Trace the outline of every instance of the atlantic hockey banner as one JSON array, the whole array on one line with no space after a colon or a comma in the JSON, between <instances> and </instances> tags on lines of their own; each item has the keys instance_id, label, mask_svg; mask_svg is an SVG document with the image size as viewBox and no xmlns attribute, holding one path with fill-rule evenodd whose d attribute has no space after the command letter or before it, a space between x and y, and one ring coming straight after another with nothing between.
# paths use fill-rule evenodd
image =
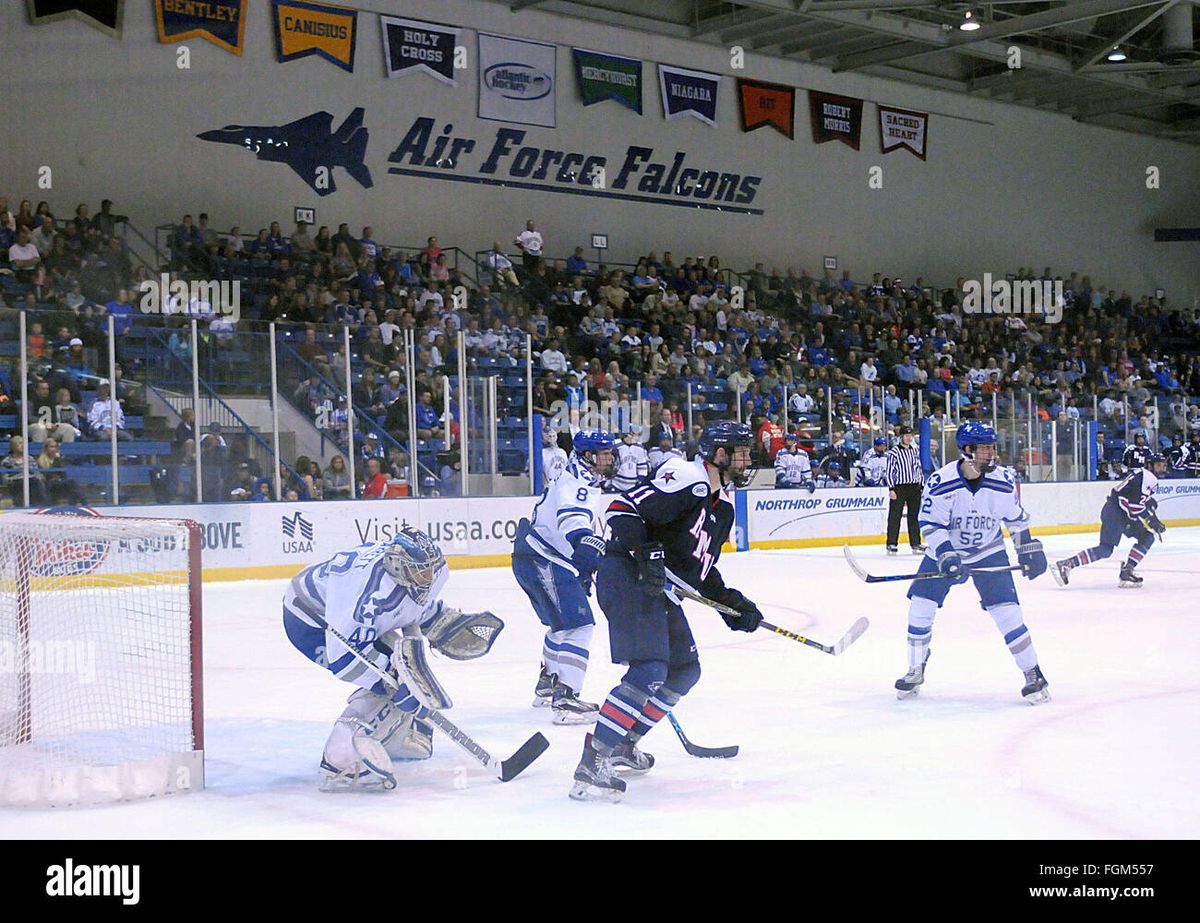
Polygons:
<instances>
[{"instance_id":1,"label":"atlantic hockey banner","mask_svg":"<svg viewBox=\"0 0 1200 923\"><path fill-rule=\"evenodd\" d=\"M860 146L864 100L817 92L809 90L809 99L814 143L823 143L831 141L841 141L857 151Z\"/></svg>"},{"instance_id":2,"label":"atlantic hockey banner","mask_svg":"<svg viewBox=\"0 0 1200 923\"><path fill-rule=\"evenodd\" d=\"M461 30L453 27L426 22L380 15L386 71L389 77L398 77L417 72L423 72L450 86L456 86L454 58Z\"/></svg>"},{"instance_id":3,"label":"atlantic hockey banner","mask_svg":"<svg viewBox=\"0 0 1200 923\"><path fill-rule=\"evenodd\" d=\"M901 148L906 149L922 160L926 160L926 144L929 113L899 109L878 104L880 123L881 147L882 154Z\"/></svg>"},{"instance_id":4,"label":"atlantic hockey banner","mask_svg":"<svg viewBox=\"0 0 1200 923\"><path fill-rule=\"evenodd\" d=\"M483 119L554 128L556 124L556 61L557 49L556 45L479 32L478 37L479 61L479 87L478 116Z\"/></svg>"},{"instance_id":5,"label":"atlantic hockey banner","mask_svg":"<svg viewBox=\"0 0 1200 923\"><path fill-rule=\"evenodd\" d=\"M719 74L696 71L660 64L659 69L661 95L665 118L671 120L690 115L711 126L717 125L717 101L721 78Z\"/></svg>"},{"instance_id":6,"label":"atlantic hockey banner","mask_svg":"<svg viewBox=\"0 0 1200 923\"><path fill-rule=\"evenodd\" d=\"M69 18L79 19L115 37L120 37L123 22L124 0L26 0L31 24L40 25Z\"/></svg>"},{"instance_id":7,"label":"atlantic hockey banner","mask_svg":"<svg viewBox=\"0 0 1200 923\"><path fill-rule=\"evenodd\" d=\"M769 124L790 139L794 138L795 88L785 85L770 83L738 77L737 82L737 92L743 132L749 132Z\"/></svg>"},{"instance_id":8,"label":"atlantic hockey banner","mask_svg":"<svg viewBox=\"0 0 1200 923\"><path fill-rule=\"evenodd\" d=\"M202 38L238 56L242 56L244 44L245 16L247 0L159 0L154 0L156 21L160 43L166 44L180 42L193 38Z\"/></svg>"},{"instance_id":9,"label":"atlantic hockey banner","mask_svg":"<svg viewBox=\"0 0 1200 923\"><path fill-rule=\"evenodd\" d=\"M585 107L608 100L614 100L642 115L642 61L578 48L573 48L573 54L576 76L582 102Z\"/></svg>"},{"instance_id":10,"label":"atlantic hockey banner","mask_svg":"<svg viewBox=\"0 0 1200 923\"><path fill-rule=\"evenodd\" d=\"M313 55L319 56L348 72L353 72L357 33L357 11L341 7L290 0L272 0L272 15L275 34L277 58L281 63Z\"/></svg>"}]
</instances>

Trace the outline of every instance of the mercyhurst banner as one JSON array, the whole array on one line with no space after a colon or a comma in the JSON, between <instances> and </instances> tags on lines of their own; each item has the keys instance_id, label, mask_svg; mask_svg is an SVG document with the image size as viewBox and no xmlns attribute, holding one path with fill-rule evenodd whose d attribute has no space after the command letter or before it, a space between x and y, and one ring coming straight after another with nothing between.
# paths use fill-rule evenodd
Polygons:
<instances>
[{"instance_id":1,"label":"mercyhurst banner","mask_svg":"<svg viewBox=\"0 0 1200 923\"><path fill-rule=\"evenodd\" d=\"M607 100L614 100L642 115L642 61L576 48L573 52L576 74L583 105L588 106Z\"/></svg>"}]
</instances>

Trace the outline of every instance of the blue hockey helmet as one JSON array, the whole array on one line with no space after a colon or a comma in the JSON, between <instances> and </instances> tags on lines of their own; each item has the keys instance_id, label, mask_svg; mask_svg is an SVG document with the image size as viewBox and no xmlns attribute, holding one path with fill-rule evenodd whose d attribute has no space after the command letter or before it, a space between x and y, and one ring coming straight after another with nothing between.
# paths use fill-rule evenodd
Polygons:
<instances>
[{"instance_id":1,"label":"blue hockey helmet","mask_svg":"<svg viewBox=\"0 0 1200 923\"><path fill-rule=\"evenodd\" d=\"M972 445L995 445L997 441L996 432L989 423L978 421L970 421L959 426L956 433L956 443L961 451Z\"/></svg>"},{"instance_id":2,"label":"blue hockey helmet","mask_svg":"<svg viewBox=\"0 0 1200 923\"><path fill-rule=\"evenodd\" d=\"M791 432L787 432L784 437L785 445L798 444L799 440L798 434Z\"/></svg>"},{"instance_id":3,"label":"blue hockey helmet","mask_svg":"<svg viewBox=\"0 0 1200 923\"><path fill-rule=\"evenodd\" d=\"M877 447L881 446L886 447L887 445L887 439L881 436L877 437L873 440L873 445Z\"/></svg>"},{"instance_id":4,"label":"blue hockey helmet","mask_svg":"<svg viewBox=\"0 0 1200 923\"><path fill-rule=\"evenodd\" d=\"M827 469L829 476L840 476L842 468L841 462L831 461L828 465Z\"/></svg>"},{"instance_id":5,"label":"blue hockey helmet","mask_svg":"<svg viewBox=\"0 0 1200 923\"><path fill-rule=\"evenodd\" d=\"M424 606L428 601L433 584L439 572L447 564L441 550L426 533L410 526L406 526L397 532L385 549L383 559L385 570L398 584L405 587L418 605Z\"/></svg>"},{"instance_id":6,"label":"blue hockey helmet","mask_svg":"<svg viewBox=\"0 0 1200 923\"><path fill-rule=\"evenodd\" d=\"M706 425L699 440L699 455L710 464L716 465L715 458L717 450L722 448L726 449L726 459L723 465L718 466L724 476L730 466L734 449L739 446L751 447L754 443L754 435L750 425L732 420L719 420ZM748 472L742 471L729 477L736 486L744 486L749 480Z\"/></svg>"},{"instance_id":7,"label":"blue hockey helmet","mask_svg":"<svg viewBox=\"0 0 1200 923\"><path fill-rule=\"evenodd\" d=\"M574 459L584 467L598 476L605 477L611 473L613 462L611 458L608 464L601 469L596 464L598 453L605 451L613 452L617 445L617 440L611 433L603 430L580 430L573 438L572 443Z\"/></svg>"}]
</instances>

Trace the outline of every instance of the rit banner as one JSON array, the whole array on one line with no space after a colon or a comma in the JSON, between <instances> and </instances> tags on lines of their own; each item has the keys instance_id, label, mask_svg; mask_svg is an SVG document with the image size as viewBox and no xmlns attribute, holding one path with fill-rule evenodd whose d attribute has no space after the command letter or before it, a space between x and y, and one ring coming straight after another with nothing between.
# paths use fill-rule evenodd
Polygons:
<instances>
[{"instance_id":1,"label":"rit banner","mask_svg":"<svg viewBox=\"0 0 1200 923\"><path fill-rule=\"evenodd\" d=\"M788 86L737 77L737 91L743 131L749 132L769 124L790 139L794 138L795 88Z\"/></svg>"}]
</instances>

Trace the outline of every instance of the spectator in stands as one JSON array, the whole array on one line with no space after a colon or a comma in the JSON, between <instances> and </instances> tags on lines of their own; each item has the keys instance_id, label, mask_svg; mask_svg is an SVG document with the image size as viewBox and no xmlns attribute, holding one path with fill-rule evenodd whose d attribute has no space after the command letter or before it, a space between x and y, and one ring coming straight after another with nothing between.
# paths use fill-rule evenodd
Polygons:
<instances>
[{"instance_id":1,"label":"spectator in stands","mask_svg":"<svg viewBox=\"0 0 1200 923\"><path fill-rule=\"evenodd\" d=\"M58 236L56 222L52 216L46 216L30 237L30 241L37 249L43 261L53 253L55 239Z\"/></svg>"},{"instance_id":2,"label":"spectator in stands","mask_svg":"<svg viewBox=\"0 0 1200 923\"><path fill-rule=\"evenodd\" d=\"M36 246L32 243L29 228L18 226L16 242L9 247L8 254L9 263L17 282L28 284L32 280L34 271L41 262L41 256Z\"/></svg>"},{"instance_id":3,"label":"spectator in stands","mask_svg":"<svg viewBox=\"0 0 1200 923\"><path fill-rule=\"evenodd\" d=\"M29 435L33 442L41 442L49 438L72 443L77 435L75 427L67 423L60 423L55 418L55 402L51 395L50 383L43 379L36 382L33 394L30 398L28 411Z\"/></svg>"},{"instance_id":4,"label":"spectator in stands","mask_svg":"<svg viewBox=\"0 0 1200 923\"><path fill-rule=\"evenodd\" d=\"M326 499L352 499L352 485L344 457L339 454L335 454L326 468L322 476L322 496Z\"/></svg>"},{"instance_id":5,"label":"spectator in stands","mask_svg":"<svg viewBox=\"0 0 1200 923\"><path fill-rule=\"evenodd\" d=\"M99 211L92 219L90 225L103 237L114 237L116 233L116 224L129 221L127 216L115 214L111 211L113 203L110 199L103 199Z\"/></svg>"},{"instance_id":6,"label":"spectator in stands","mask_svg":"<svg viewBox=\"0 0 1200 923\"><path fill-rule=\"evenodd\" d=\"M541 265L544 245L543 235L537 230L533 218L526 221L525 229L514 240L514 244L521 250L523 266L527 273L532 273Z\"/></svg>"},{"instance_id":7,"label":"spectator in stands","mask_svg":"<svg viewBox=\"0 0 1200 923\"><path fill-rule=\"evenodd\" d=\"M194 410L190 407L186 407L180 412L181 420L174 429L173 444L173 451L178 455L182 450L183 443L189 440L194 440L196 435Z\"/></svg>"},{"instance_id":8,"label":"spectator in stands","mask_svg":"<svg viewBox=\"0 0 1200 923\"><path fill-rule=\"evenodd\" d=\"M39 228L47 221L54 221L54 216L47 201L44 200L39 202L34 215L33 228L35 230Z\"/></svg>"},{"instance_id":9,"label":"spectator in stands","mask_svg":"<svg viewBox=\"0 0 1200 923\"><path fill-rule=\"evenodd\" d=\"M133 439L132 435L125 430L125 419L120 401L111 397L109 381L101 380L98 386L98 394L88 413L88 427L91 438L98 440L110 439L112 431L116 432L117 439L123 441Z\"/></svg>"},{"instance_id":10,"label":"spectator in stands","mask_svg":"<svg viewBox=\"0 0 1200 923\"><path fill-rule=\"evenodd\" d=\"M387 493L388 477L382 472L382 460L377 457L372 457L366 462L360 493L361 499L382 499Z\"/></svg>"},{"instance_id":11,"label":"spectator in stands","mask_svg":"<svg viewBox=\"0 0 1200 923\"><path fill-rule=\"evenodd\" d=\"M0 462L0 478L3 482L4 493L16 506L24 505L24 469L26 464L25 443L21 435L14 435L9 440L9 452ZM46 499L42 477L36 464L29 460L30 502L34 506L45 505Z\"/></svg>"},{"instance_id":12,"label":"spectator in stands","mask_svg":"<svg viewBox=\"0 0 1200 923\"><path fill-rule=\"evenodd\" d=\"M339 245L345 244L346 251L352 262L356 262L359 258L361 254L361 249L358 241L349 231L349 227L347 223L341 223L336 234L332 238L335 256L336 257Z\"/></svg>"},{"instance_id":13,"label":"spectator in stands","mask_svg":"<svg viewBox=\"0 0 1200 923\"><path fill-rule=\"evenodd\" d=\"M31 232L37 227L36 221L30 200L25 199L21 201L16 215L14 220L17 230L24 228Z\"/></svg>"},{"instance_id":14,"label":"spectator in stands","mask_svg":"<svg viewBox=\"0 0 1200 923\"><path fill-rule=\"evenodd\" d=\"M42 476L45 490L51 504L83 505L84 498L78 484L64 473L62 469L66 467L66 462L61 454L57 440L47 437L43 442L41 451L36 461Z\"/></svg>"},{"instance_id":15,"label":"spectator in stands","mask_svg":"<svg viewBox=\"0 0 1200 923\"><path fill-rule=\"evenodd\" d=\"M588 274L588 265L586 260L583 255L583 248L580 246L575 247L573 255L567 259L565 266L565 271L568 275L575 276L582 276Z\"/></svg>"},{"instance_id":16,"label":"spectator in stands","mask_svg":"<svg viewBox=\"0 0 1200 923\"><path fill-rule=\"evenodd\" d=\"M273 497L273 488L270 479L264 476L255 480L253 492L251 498L251 502L258 502L271 501Z\"/></svg>"},{"instance_id":17,"label":"spectator in stands","mask_svg":"<svg viewBox=\"0 0 1200 923\"><path fill-rule=\"evenodd\" d=\"M309 224L300 220L297 224L290 241L290 256L299 264L306 264L317 257L317 243L308 233Z\"/></svg>"},{"instance_id":18,"label":"spectator in stands","mask_svg":"<svg viewBox=\"0 0 1200 923\"><path fill-rule=\"evenodd\" d=\"M547 347L541 354L540 363L543 369L561 374L567 372L567 364L565 356L560 348L560 340L556 337L551 337Z\"/></svg>"},{"instance_id":19,"label":"spectator in stands","mask_svg":"<svg viewBox=\"0 0 1200 923\"><path fill-rule=\"evenodd\" d=\"M207 255L204 249L204 241L199 229L194 226L192 214L185 214L180 224L176 226L172 238L173 254L176 268L185 268L189 267L202 270L207 268Z\"/></svg>"},{"instance_id":20,"label":"spectator in stands","mask_svg":"<svg viewBox=\"0 0 1200 923\"><path fill-rule=\"evenodd\" d=\"M444 433L437 410L432 403L432 394L428 389L421 392L416 409L416 422L418 439L426 440L443 438Z\"/></svg>"}]
</instances>

